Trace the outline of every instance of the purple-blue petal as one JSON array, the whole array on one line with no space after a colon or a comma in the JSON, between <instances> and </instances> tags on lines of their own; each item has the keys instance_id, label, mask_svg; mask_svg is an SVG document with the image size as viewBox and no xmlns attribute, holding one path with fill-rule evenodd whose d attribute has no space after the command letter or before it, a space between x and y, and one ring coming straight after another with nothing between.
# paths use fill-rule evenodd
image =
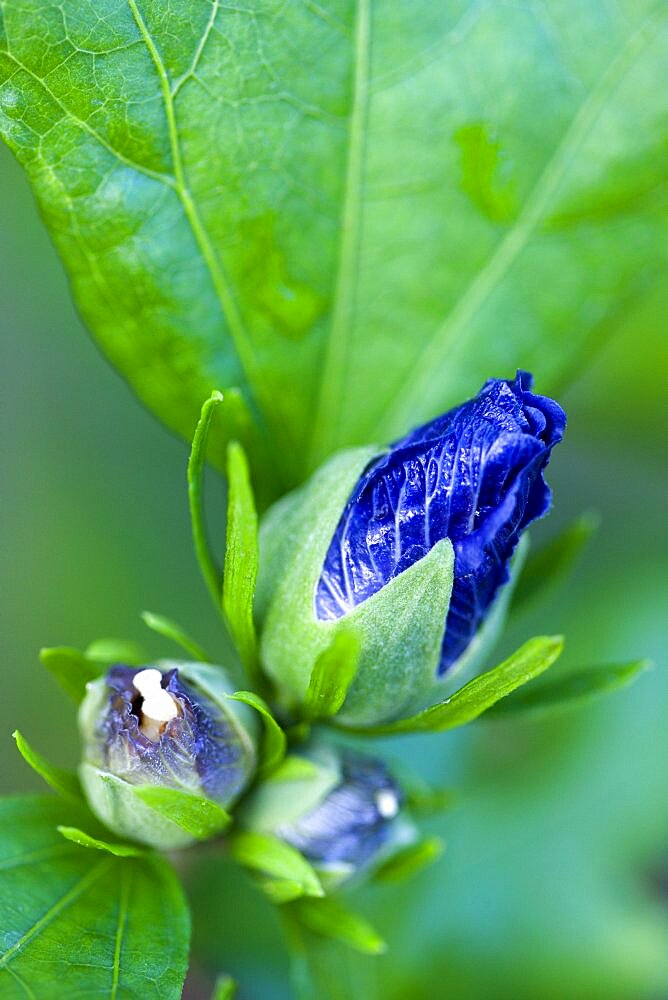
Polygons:
<instances>
[{"instance_id":1,"label":"purple-blue petal","mask_svg":"<svg viewBox=\"0 0 668 1000\"><path fill-rule=\"evenodd\" d=\"M422 557L441 539L450 538L455 551L455 572L451 602L446 622L439 673L444 673L464 652L481 625L501 586L509 579L508 566L524 528L548 511L552 497L542 475L554 446L563 438L565 412L553 399L532 393L532 375L518 370L514 380L490 379L473 399L409 433L366 469L348 501L328 550L315 594L315 613L318 620L335 620L345 615Z\"/></svg>"},{"instance_id":2,"label":"purple-blue petal","mask_svg":"<svg viewBox=\"0 0 668 1000\"><path fill-rule=\"evenodd\" d=\"M342 754L340 783L314 808L298 819L277 828L276 834L299 850L313 863L323 865L340 863L352 865L356 870L371 861L388 841L403 800L402 792L380 760L348 752ZM383 797L396 803L396 810L383 809Z\"/></svg>"},{"instance_id":3,"label":"purple-blue petal","mask_svg":"<svg viewBox=\"0 0 668 1000\"><path fill-rule=\"evenodd\" d=\"M138 669L119 665L111 668L106 676L109 695L107 711L100 717L96 738L101 765L111 773L133 784L154 784L201 793L212 799L225 803L237 795L247 780L243 760L244 750L238 735L216 706L208 698L185 682L176 668L163 675L162 685L173 697L178 705L179 715L166 724L165 730L156 743L141 732L137 710L139 695L132 681Z\"/></svg>"}]
</instances>

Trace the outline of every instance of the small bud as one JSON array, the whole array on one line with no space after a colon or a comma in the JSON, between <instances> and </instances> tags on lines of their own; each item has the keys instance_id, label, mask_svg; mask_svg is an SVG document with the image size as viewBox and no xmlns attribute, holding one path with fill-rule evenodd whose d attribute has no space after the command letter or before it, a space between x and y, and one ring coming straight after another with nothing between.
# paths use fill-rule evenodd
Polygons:
<instances>
[{"instance_id":1,"label":"small bud","mask_svg":"<svg viewBox=\"0 0 668 1000\"><path fill-rule=\"evenodd\" d=\"M361 635L359 669L338 718L346 724L369 725L397 718L443 696L436 684L474 654L483 652L492 630L483 626L502 616L502 595L523 530L549 510L551 495L542 475L553 448L562 438L566 415L554 400L532 393L532 376L520 371L513 380L490 379L475 398L410 433L385 451L357 449L335 455L303 488L278 503L264 518L261 535L261 566L257 605L262 627L262 650L265 666L291 706L303 702L314 663L339 625Z\"/></svg>"},{"instance_id":2,"label":"small bud","mask_svg":"<svg viewBox=\"0 0 668 1000\"><path fill-rule=\"evenodd\" d=\"M254 792L242 815L242 823L257 832L273 834L299 850L311 863L321 877L323 884L331 888L388 860L398 848L413 842L417 836L415 828L402 811L404 798L401 789L380 760L347 750L338 750L317 742L288 761L285 777L281 768ZM312 765L309 772L291 774L290 764L296 761Z\"/></svg>"},{"instance_id":3,"label":"small bud","mask_svg":"<svg viewBox=\"0 0 668 1000\"><path fill-rule=\"evenodd\" d=\"M81 771L82 781L92 810L114 832L165 849L184 846L194 839L168 820L155 814L133 791L133 786L156 785L205 797L226 808L233 803L248 784L256 767L255 720L248 707L225 696L235 691L221 668L203 664L165 661L142 669L119 665L112 667L104 677L90 683L78 717L85 751Z\"/></svg>"}]
</instances>

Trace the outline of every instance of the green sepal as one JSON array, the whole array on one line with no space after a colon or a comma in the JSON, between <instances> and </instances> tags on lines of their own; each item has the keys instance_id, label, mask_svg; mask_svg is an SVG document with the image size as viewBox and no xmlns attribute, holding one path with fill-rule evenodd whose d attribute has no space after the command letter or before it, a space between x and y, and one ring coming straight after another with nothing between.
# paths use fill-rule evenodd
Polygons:
<instances>
[{"instance_id":1,"label":"green sepal","mask_svg":"<svg viewBox=\"0 0 668 1000\"><path fill-rule=\"evenodd\" d=\"M246 456L240 444L235 441L229 444L227 453L228 497L225 562L222 592L222 603L228 626L241 660L247 670L249 678L256 683L259 677L257 640L253 617L253 605L258 569L258 519Z\"/></svg>"},{"instance_id":2,"label":"green sepal","mask_svg":"<svg viewBox=\"0 0 668 1000\"><path fill-rule=\"evenodd\" d=\"M229 823L228 814L217 804L194 794L152 786L133 785L88 763L80 765L80 775L88 803L96 816L104 825L110 825L112 816L114 832L133 841L137 841L159 850L174 850L184 848L221 832Z\"/></svg>"},{"instance_id":3,"label":"green sepal","mask_svg":"<svg viewBox=\"0 0 668 1000\"><path fill-rule=\"evenodd\" d=\"M287 756L281 765L265 780L257 785L241 806L238 819L242 826L261 833L271 833L277 826L294 821L312 810L341 782L341 771L339 758L329 745L319 744L310 748L311 757L293 754Z\"/></svg>"},{"instance_id":4,"label":"green sepal","mask_svg":"<svg viewBox=\"0 0 668 1000\"><path fill-rule=\"evenodd\" d=\"M357 672L335 721L364 727L392 719L424 700L436 677L453 576L454 554L449 540L439 541L430 552L339 621L320 621L315 618L314 597L326 553L347 500L368 462L379 454L377 449L365 448L348 450L333 457L300 489L271 508L263 520L260 533L260 563L256 607L262 628L261 651L263 664L287 706L298 712L305 703L314 665L340 631L357 633L361 645Z\"/></svg>"},{"instance_id":5,"label":"green sepal","mask_svg":"<svg viewBox=\"0 0 668 1000\"><path fill-rule=\"evenodd\" d=\"M558 582L569 570L597 530L600 519L594 512L585 512L577 518L550 542L529 556L520 574L512 601L511 609L513 613L527 606L535 599L542 596L548 588Z\"/></svg>"},{"instance_id":6,"label":"green sepal","mask_svg":"<svg viewBox=\"0 0 668 1000\"><path fill-rule=\"evenodd\" d=\"M320 897L324 895L324 890L314 869L298 850L275 837L267 834L243 830L232 835L229 842L231 854L239 864L272 878L298 884L302 895Z\"/></svg>"},{"instance_id":7,"label":"green sepal","mask_svg":"<svg viewBox=\"0 0 668 1000\"><path fill-rule=\"evenodd\" d=\"M309 721L334 716L343 706L350 686L357 672L361 649L361 638L353 631L342 628L335 633L331 643L317 658L312 670L304 704L304 715Z\"/></svg>"},{"instance_id":8,"label":"green sepal","mask_svg":"<svg viewBox=\"0 0 668 1000\"><path fill-rule=\"evenodd\" d=\"M639 674L651 666L651 661L643 659L623 664L596 667L574 672L553 682L519 691L495 705L486 716L491 720L523 714L537 714L544 715L579 707L631 684Z\"/></svg>"},{"instance_id":9,"label":"green sepal","mask_svg":"<svg viewBox=\"0 0 668 1000\"><path fill-rule=\"evenodd\" d=\"M69 647L57 647L53 648L43 648L40 652L40 659L42 663L76 704L80 703L85 696L87 683L96 679L104 672L105 666L103 662L94 660L75 648Z\"/></svg>"},{"instance_id":10,"label":"green sepal","mask_svg":"<svg viewBox=\"0 0 668 1000\"><path fill-rule=\"evenodd\" d=\"M58 825L57 830L66 840L85 848L106 852L116 857L139 857L148 853L144 849L133 845L103 840L93 837L78 828L70 826Z\"/></svg>"},{"instance_id":11,"label":"green sepal","mask_svg":"<svg viewBox=\"0 0 668 1000\"><path fill-rule=\"evenodd\" d=\"M561 636L531 638L506 660L496 667L473 679L447 699L420 712L413 716L371 728L361 727L347 727L353 730L370 736L422 732L438 732L462 726L480 716L500 700L550 667L559 656L563 648L563 640Z\"/></svg>"},{"instance_id":12,"label":"green sepal","mask_svg":"<svg viewBox=\"0 0 668 1000\"><path fill-rule=\"evenodd\" d=\"M401 848L375 870L373 874L373 879L382 882L391 882L402 881L411 877L421 870L435 861L440 857L444 849L443 841L438 837L430 837Z\"/></svg>"},{"instance_id":13,"label":"green sepal","mask_svg":"<svg viewBox=\"0 0 668 1000\"><path fill-rule=\"evenodd\" d=\"M272 773L282 762L285 756L287 747L287 738L285 733L274 717L267 703L258 695L250 691L239 691L227 696L231 700L240 702L252 708L261 715L264 726L264 736L258 769L259 774L265 777Z\"/></svg>"},{"instance_id":14,"label":"green sepal","mask_svg":"<svg viewBox=\"0 0 668 1000\"><path fill-rule=\"evenodd\" d=\"M145 785L141 786L133 786L138 797L153 810L170 820L196 839L205 840L222 833L231 823L230 814L219 804L202 796L188 792L154 785Z\"/></svg>"},{"instance_id":15,"label":"green sepal","mask_svg":"<svg viewBox=\"0 0 668 1000\"><path fill-rule=\"evenodd\" d=\"M170 618L148 611L143 611L141 615L142 620L149 629L165 638L169 639L198 661L211 664L213 660L201 646L185 632L185 630Z\"/></svg>"},{"instance_id":16,"label":"green sepal","mask_svg":"<svg viewBox=\"0 0 668 1000\"><path fill-rule=\"evenodd\" d=\"M23 758L36 773L40 775L47 784L62 797L78 802L82 801L82 790L76 774L55 766L50 763L40 754L31 747L20 732L17 730L12 734L19 751Z\"/></svg>"},{"instance_id":17,"label":"green sepal","mask_svg":"<svg viewBox=\"0 0 668 1000\"><path fill-rule=\"evenodd\" d=\"M344 943L359 952L369 955L381 955L388 949L384 940L366 919L344 907L338 898L328 896L322 899L299 899L289 905L290 914L302 925L314 933Z\"/></svg>"}]
</instances>

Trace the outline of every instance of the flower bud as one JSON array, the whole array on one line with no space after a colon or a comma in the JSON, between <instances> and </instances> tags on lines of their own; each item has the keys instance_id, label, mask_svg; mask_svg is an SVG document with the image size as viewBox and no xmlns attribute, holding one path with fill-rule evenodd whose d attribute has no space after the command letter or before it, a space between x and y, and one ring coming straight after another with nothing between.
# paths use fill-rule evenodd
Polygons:
<instances>
[{"instance_id":1,"label":"flower bud","mask_svg":"<svg viewBox=\"0 0 668 1000\"><path fill-rule=\"evenodd\" d=\"M262 651L266 668L292 704L304 699L314 661L331 640L334 629L344 626L362 635L362 650L357 674L338 719L347 724L364 725L388 721L439 697L437 683L481 646L484 622L500 609L503 586L508 582L513 556L526 526L549 510L551 495L542 475L553 448L562 438L566 415L555 401L531 392L532 376L520 371L513 380L490 379L475 398L410 433L383 453L370 449L350 450L332 458L301 490L280 502L266 514L261 535L262 557L257 606L262 620Z\"/></svg>"},{"instance_id":2,"label":"flower bud","mask_svg":"<svg viewBox=\"0 0 668 1000\"><path fill-rule=\"evenodd\" d=\"M345 749L340 751L319 741L287 760L286 764L256 790L242 812L241 823L256 832L273 834L297 849L310 861L326 887L333 888L389 859L397 849L417 840L417 830L402 811L404 797L400 788L380 760Z\"/></svg>"},{"instance_id":3,"label":"flower bud","mask_svg":"<svg viewBox=\"0 0 668 1000\"><path fill-rule=\"evenodd\" d=\"M157 813L140 799L136 788L153 785L201 796L225 807L231 805L249 783L256 765L254 737L256 723L250 708L225 696L235 691L221 668L198 663L163 661L148 667L113 666L106 675L89 684L78 715L84 748L81 778L92 811L114 832L163 849L182 847L196 839L166 816Z\"/></svg>"}]
</instances>

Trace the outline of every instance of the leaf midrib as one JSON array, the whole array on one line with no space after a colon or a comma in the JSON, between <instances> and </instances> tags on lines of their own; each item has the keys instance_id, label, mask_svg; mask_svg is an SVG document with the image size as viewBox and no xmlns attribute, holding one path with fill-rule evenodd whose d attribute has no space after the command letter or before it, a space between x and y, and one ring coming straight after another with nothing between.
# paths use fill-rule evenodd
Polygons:
<instances>
[{"instance_id":1,"label":"leaf midrib","mask_svg":"<svg viewBox=\"0 0 668 1000\"><path fill-rule=\"evenodd\" d=\"M336 438L344 390L357 287L362 213L362 177L364 164L369 96L372 0L357 0L353 57L354 65L353 93L348 142L339 252L332 316L326 344L311 442L310 465L316 464L318 459L329 453Z\"/></svg>"},{"instance_id":2,"label":"leaf midrib","mask_svg":"<svg viewBox=\"0 0 668 1000\"><path fill-rule=\"evenodd\" d=\"M105 859L93 867L58 900L23 934L19 940L0 956L0 970L8 965L17 953L32 941L46 927L102 877L113 863L111 859Z\"/></svg>"}]
</instances>

